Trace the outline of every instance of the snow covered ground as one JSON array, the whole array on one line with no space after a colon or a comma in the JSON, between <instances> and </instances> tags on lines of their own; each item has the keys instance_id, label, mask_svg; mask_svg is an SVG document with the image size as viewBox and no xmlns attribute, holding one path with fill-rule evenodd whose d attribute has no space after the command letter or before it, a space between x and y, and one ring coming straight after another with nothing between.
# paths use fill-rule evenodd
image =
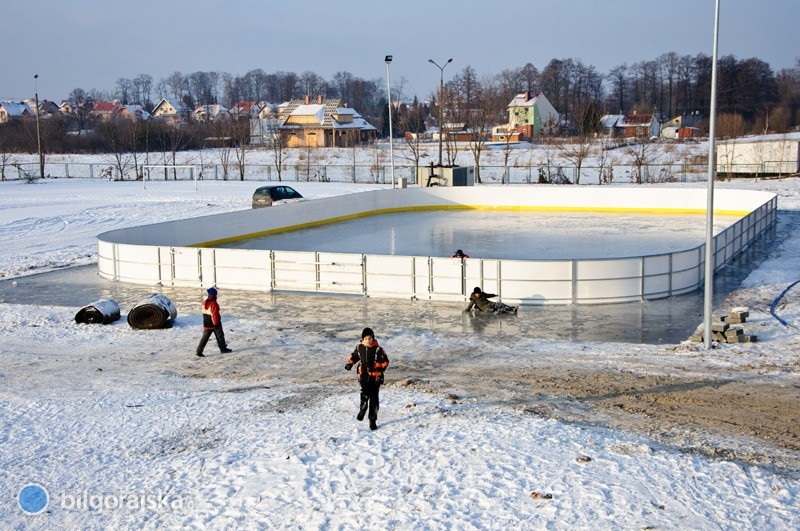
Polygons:
<instances>
[{"instance_id":1,"label":"snow covered ground","mask_svg":"<svg viewBox=\"0 0 800 531\"><path fill-rule=\"evenodd\" d=\"M170 330L135 331L122 319L111 325L77 325L73 319L78 308L43 299L38 305L0 303L0 519L10 529L120 529L124 528L305 529L800 529L798 472L749 462L725 454L715 458L682 446L680 433L670 445L634 431L557 420L491 392L496 382L510 382L536 358L648 373L687 371L699 376L724 374L746 381L769 377L789 387L800 387L799 287L789 291L776 311L795 328L784 326L769 315L769 303L800 276L800 231L779 230L783 240L727 302L751 306L750 324L758 329L759 343L721 346L708 353L699 347L558 341L504 334L502 325L490 325L495 333L470 335L406 321L407 301L366 305L357 300L262 295L271 303L263 313L226 310L226 301L242 295L220 293L224 324L234 354L219 355L211 342L202 360L191 353L200 334L200 306L180 305L176 325ZM95 262L95 234L114 228L248 208L254 184L236 182L164 183L144 188L141 183L58 179L0 183L0 274L6 284L23 275ZM372 326L391 359L376 432L355 420L358 396L355 378L342 367L363 326ZM481 372L472 386L431 392L420 379L395 377L413 368L448 370L448 353ZM720 186L774 191L779 194L780 224L793 223L800 205L800 179L724 182ZM311 198L375 188L376 184L296 183L299 191ZM732 437L734 448L759 448L758 438ZM461 307L443 306L435 311L458 314ZM50 494L46 504L37 497L42 487Z\"/></svg>"}]
</instances>

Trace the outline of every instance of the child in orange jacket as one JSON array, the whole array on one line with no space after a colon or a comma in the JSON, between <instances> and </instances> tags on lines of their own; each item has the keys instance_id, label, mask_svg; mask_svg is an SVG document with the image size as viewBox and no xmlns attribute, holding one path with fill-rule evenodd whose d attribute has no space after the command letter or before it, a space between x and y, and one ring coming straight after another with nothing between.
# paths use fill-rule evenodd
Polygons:
<instances>
[{"instance_id":1,"label":"child in orange jacket","mask_svg":"<svg viewBox=\"0 0 800 531\"><path fill-rule=\"evenodd\" d=\"M221 321L220 309L217 300L217 290L212 287L207 290L207 295L201 307L203 318L203 326L204 330L196 350L197 357L204 357L203 351L212 333L215 335L217 343L221 353L227 353L232 352L232 349L228 348L225 339Z\"/></svg>"}]
</instances>

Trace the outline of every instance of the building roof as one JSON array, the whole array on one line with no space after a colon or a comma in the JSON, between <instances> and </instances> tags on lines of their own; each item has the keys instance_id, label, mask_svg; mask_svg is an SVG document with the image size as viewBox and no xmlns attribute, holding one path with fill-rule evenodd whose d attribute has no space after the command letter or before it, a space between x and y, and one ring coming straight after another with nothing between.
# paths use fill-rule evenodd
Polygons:
<instances>
[{"instance_id":1,"label":"building roof","mask_svg":"<svg viewBox=\"0 0 800 531\"><path fill-rule=\"evenodd\" d=\"M539 99L539 98L544 96L540 93L524 92L516 95L509 104L508 107L534 107Z\"/></svg>"},{"instance_id":2,"label":"building roof","mask_svg":"<svg viewBox=\"0 0 800 531\"><path fill-rule=\"evenodd\" d=\"M608 114L610 115L605 115L600 118L600 122L603 127L609 129L616 127L618 123L624 119L624 115L620 114Z\"/></svg>"},{"instance_id":3,"label":"building roof","mask_svg":"<svg viewBox=\"0 0 800 531\"><path fill-rule=\"evenodd\" d=\"M0 105L5 109L9 116L21 116L34 114L34 112L27 104L20 102L4 101L0 101Z\"/></svg>"},{"instance_id":4,"label":"building roof","mask_svg":"<svg viewBox=\"0 0 800 531\"><path fill-rule=\"evenodd\" d=\"M112 102L99 101L94 104L92 111L99 112L110 113L115 111L119 108L119 104Z\"/></svg>"},{"instance_id":5,"label":"building roof","mask_svg":"<svg viewBox=\"0 0 800 531\"><path fill-rule=\"evenodd\" d=\"M652 123L654 119L654 114L637 114L628 114L624 115L623 119L617 123L617 127L630 127L648 125Z\"/></svg>"},{"instance_id":6,"label":"building roof","mask_svg":"<svg viewBox=\"0 0 800 531\"><path fill-rule=\"evenodd\" d=\"M291 117L303 116L312 117L315 123L324 128L331 128L339 130L350 129L357 129L367 131L378 130L370 124L354 109L350 108L343 104L341 98L324 99L321 103L307 103L303 100L292 100L284 107L280 106L281 114L286 117L283 121L283 127L302 127L301 124L286 124ZM351 121L344 122L336 120L333 116L351 116Z\"/></svg>"}]
</instances>

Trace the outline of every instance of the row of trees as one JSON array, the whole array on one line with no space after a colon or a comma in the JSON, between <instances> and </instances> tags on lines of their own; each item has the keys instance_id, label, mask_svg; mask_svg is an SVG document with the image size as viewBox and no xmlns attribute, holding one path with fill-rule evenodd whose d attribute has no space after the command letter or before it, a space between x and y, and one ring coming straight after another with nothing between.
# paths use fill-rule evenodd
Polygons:
<instances>
[{"instance_id":1,"label":"row of trees","mask_svg":"<svg viewBox=\"0 0 800 531\"><path fill-rule=\"evenodd\" d=\"M483 79L491 79L498 101L497 114L504 115L506 106L515 94L527 91L544 93L566 121L578 127L588 107L593 106L601 113L658 112L668 117L698 113L705 116L708 112L711 76L711 57L705 54L685 55L669 52L651 60L619 65L603 75L593 66L574 58L552 59L541 71L531 64L481 77L472 67L467 66L448 81L446 98L458 98L462 113L472 112ZM380 124L385 102L385 90L382 79L366 80L345 71L336 73L329 81L310 71L299 74L284 71L269 73L257 68L240 77L222 72L173 73L156 82L147 74L117 80L115 90L109 93L76 89L69 96L70 100L120 99L125 103L140 103L150 109L162 98L182 99L191 106L218 103L228 106L242 100L278 103L308 95L342 99L373 123ZM800 58L794 67L774 72L768 63L756 58L741 59L728 55L719 60L718 109L720 113L738 114L755 130L774 129L777 133L800 125ZM402 76L391 90L395 98L402 101L419 100L419 95L405 94L406 81ZM437 117L438 88L426 96L425 112ZM449 121L467 121L464 116L451 116Z\"/></svg>"}]
</instances>

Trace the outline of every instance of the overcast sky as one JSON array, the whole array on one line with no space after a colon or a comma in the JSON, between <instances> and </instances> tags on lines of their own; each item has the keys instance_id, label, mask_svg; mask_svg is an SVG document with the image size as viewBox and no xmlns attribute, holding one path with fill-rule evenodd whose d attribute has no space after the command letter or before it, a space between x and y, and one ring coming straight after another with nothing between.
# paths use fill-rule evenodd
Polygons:
<instances>
[{"instance_id":1,"label":"overcast sky","mask_svg":"<svg viewBox=\"0 0 800 531\"><path fill-rule=\"evenodd\" d=\"M2 9L3 27L0 31L0 100L32 98L36 85L40 98L61 101L76 87L112 91L118 79L150 74L156 82L173 72L217 71L240 75L260 67L266 72L311 70L329 81L337 71L347 71L359 78L386 80L385 54L394 55L391 74L393 88L405 77L402 96L425 98L438 88L439 70L426 61L431 57L441 65L452 56L453 62L444 71L446 80L469 65L482 77L531 63L541 70L552 58L576 58L604 73L618 65L653 59L668 51L691 55L712 52L714 0L439 0L387 2L376 0L317 0L282 2L263 0L139 0L135 3L100 0L7 0ZM797 25L800 20L800 0L721 0L719 54L743 58L756 57L768 62L774 71L793 66L800 54Z\"/></svg>"}]
</instances>

